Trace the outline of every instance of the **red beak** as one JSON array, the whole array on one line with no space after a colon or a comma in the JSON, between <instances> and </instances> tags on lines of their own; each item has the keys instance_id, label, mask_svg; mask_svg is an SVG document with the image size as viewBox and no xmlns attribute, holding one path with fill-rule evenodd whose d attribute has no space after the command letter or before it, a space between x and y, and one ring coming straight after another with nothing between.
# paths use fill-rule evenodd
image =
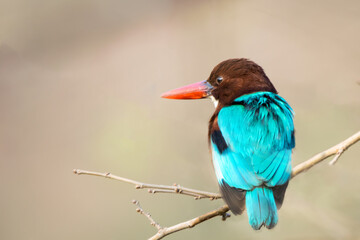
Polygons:
<instances>
[{"instance_id":1,"label":"red beak","mask_svg":"<svg viewBox=\"0 0 360 240\"><path fill-rule=\"evenodd\" d=\"M196 83L192 84L172 90L166 92L161 95L162 98L175 99L198 99L205 98L211 95L211 91L213 88L206 80Z\"/></svg>"}]
</instances>

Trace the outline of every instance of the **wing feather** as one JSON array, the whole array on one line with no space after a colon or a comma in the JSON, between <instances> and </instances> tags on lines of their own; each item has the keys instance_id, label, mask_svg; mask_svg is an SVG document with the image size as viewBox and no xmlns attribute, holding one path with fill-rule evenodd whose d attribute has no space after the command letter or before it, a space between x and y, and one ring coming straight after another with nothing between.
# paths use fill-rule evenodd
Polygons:
<instances>
[{"instance_id":1,"label":"wing feather","mask_svg":"<svg viewBox=\"0 0 360 240\"><path fill-rule=\"evenodd\" d=\"M229 186L246 190L250 190L265 183L268 187L284 184L289 180L291 172L291 150L295 144L294 137L293 114L291 108L284 99L277 95L272 93L256 93L240 97L236 101L244 102L247 104L238 104L222 108L218 115L218 124L222 135L228 147L221 152L214 143L211 143L214 166L219 183L224 180Z\"/></svg>"}]
</instances>

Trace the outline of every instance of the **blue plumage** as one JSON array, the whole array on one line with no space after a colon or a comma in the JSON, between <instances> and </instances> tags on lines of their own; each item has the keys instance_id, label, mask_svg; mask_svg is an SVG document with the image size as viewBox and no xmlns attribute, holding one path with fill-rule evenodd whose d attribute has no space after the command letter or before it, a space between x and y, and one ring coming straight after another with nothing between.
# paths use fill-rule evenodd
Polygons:
<instances>
[{"instance_id":1,"label":"blue plumage","mask_svg":"<svg viewBox=\"0 0 360 240\"><path fill-rule=\"evenodd\" d=\"M294 135L293 114L292 109L285 100L275 93L269 92L257 92L255 93L247 94L235 99L232 105L224 107L218 113L217 120L219 129L226 144L227 148L220 151L216 140L211 136L211 143L214 166L217 178L221 187L227 187L224 198L233 198L232 194L238 194L236 197L240 199L238 192L230 191L240 189L246 191L246 196L245 200L250 224L255 229L259 229L263 224L268 228L274 227L277 222L277 205L281 205L284 193L291 174L291 150L295 145ZM274 196L272 188L281 185L285 185L285 189L281 191L282 196ZM277 204L276 199L280 199L281 203Z\"/></svg>"}]
</instances>

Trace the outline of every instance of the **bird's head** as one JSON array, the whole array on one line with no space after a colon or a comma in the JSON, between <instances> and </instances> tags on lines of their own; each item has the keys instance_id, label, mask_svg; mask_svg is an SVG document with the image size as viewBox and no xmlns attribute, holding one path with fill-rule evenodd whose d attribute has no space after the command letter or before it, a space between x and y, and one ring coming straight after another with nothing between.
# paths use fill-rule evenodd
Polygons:
<instances>
[{"instance_id":1,"label":"bird's head","mask_svg":"<svg viewBox=\"0 0 360 240\"><path fill-rule=\"evenodd\" d=\"M255 63L247 59L242 58L240 59L232 59L226 60L218 64L213 70L207 80L192 84L166 92L160 97L171 99L198 99L210 97L217 104L218 102L220 106L230 105L235 99L245 94L263 91L277 93L275 88L261 67Z\"/></svg>"}]
</instances>

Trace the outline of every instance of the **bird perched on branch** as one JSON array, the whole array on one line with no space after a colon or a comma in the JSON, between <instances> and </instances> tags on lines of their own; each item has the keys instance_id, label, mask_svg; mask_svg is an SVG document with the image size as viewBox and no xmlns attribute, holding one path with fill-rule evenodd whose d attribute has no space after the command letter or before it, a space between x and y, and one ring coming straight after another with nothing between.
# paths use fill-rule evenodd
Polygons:
<instances>
[{"instance_id":1,"label":"bird perched on branch","mask_svg":"<svg viewBox=\"0 0 360 240\"><path fill-rule=\"evenodd\" d=\"M234 214L241 214L246 208L250 225L256 230L264 226L269 229L273 228L278 222L277 210L282 206L286 189L291 176L291 154L295 145L293 115L292 109L285 99L279 96L275 88L261 67L252 61L243 59L230 59L222 62L215 67L207 80L169 91L163 94L162 98L177 99L192 99L211 98L215 105L215 111L209 122L209 144L211 149L213 164L223 199Z\"/></svg>"}]
</instances>

